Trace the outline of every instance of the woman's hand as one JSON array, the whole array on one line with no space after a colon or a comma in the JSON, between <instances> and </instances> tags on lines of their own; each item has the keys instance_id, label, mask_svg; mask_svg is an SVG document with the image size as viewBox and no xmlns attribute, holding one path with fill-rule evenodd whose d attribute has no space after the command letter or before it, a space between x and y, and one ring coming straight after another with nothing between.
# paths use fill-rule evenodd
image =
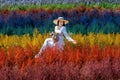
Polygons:
<instances>
[{"instance_id":1,"label":"woman's hand","mask_svg":"<svg viewBox=\"0 0 120 80\"><path fill-rule=\"evenodd\" d=\"M77 43L74 39L72 42L73 44L77 44Z\"/></svg>"}]
</instances>

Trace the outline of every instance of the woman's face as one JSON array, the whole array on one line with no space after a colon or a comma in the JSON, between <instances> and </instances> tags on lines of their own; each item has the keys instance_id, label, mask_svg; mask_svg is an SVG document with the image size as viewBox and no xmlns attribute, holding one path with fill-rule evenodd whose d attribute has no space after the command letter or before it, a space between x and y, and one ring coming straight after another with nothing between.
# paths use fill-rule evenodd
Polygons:
<instances>
[{"instance_id":1,"label":"woman's face","mask_svg":"<svg viewBox=\"0 0 120 80\"><path fill-rule=\"evenodd\" d=\"M59 21L58 26L62 27L64 23L64 21L60 20Z\"/></svg>"}]
</instances>

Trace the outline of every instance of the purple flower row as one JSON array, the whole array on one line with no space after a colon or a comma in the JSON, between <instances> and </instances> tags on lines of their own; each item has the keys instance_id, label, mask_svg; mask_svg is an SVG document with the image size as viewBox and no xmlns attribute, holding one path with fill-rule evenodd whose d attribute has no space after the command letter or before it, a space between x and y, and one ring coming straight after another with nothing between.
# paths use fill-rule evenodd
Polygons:
<instances>
[{"instance_id":1,"label":"purple flower row","mask_svg":"<svg viewBox=\"0 0 120 80\"><path fill-rule=\"evenodd\" d=\"M83 64L83 66L78 65L80 64L75 65L74 63L62 64L58 63L50 64L46 65L46 64L37 65L26 67L26 69L21 71L21 70L16 67L12 68L6 67L1 68L0 71L0 80L119 80L120 78L120 60L118 59L114 59L112 62L110 59L106 59L104 60L99 62L95 61L90 61Z\"/></svg>"}]
</instances>

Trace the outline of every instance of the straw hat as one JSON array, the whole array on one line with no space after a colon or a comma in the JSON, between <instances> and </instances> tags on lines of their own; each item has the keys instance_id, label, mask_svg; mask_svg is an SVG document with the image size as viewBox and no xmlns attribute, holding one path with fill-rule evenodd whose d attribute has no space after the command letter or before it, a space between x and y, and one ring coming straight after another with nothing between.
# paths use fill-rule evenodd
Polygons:
<instances>
[{"instance_id":1,"label":"straw hat","mask_svg":"<svg viewBox=\"0 0 120 80\"><path fill-rule=\"evenodd\" d=\"M54 22L52 23L57 24L58 21L60 20L64 21L65 25L66 24L70 21L64 19L63 17L57 17L59 18L52 21Z\"/></svg>"}]
</instances>

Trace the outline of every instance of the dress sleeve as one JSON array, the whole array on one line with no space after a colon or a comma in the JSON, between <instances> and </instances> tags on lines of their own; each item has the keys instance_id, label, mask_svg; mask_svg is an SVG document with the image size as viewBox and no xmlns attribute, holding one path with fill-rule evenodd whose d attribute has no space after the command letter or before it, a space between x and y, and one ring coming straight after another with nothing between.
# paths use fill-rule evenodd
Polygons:
<instances>
[{"instance_id":1,"label":"dress sleeve","mask_svg":"<svg viewBox=\"0 0 120 80\"><path fill-rule=\"evenodd\" d=\"M63 27L62 31L64 35L68 41L74 41L68 34L66 30L66 27Z\"/></svg>"}]
</instances>

